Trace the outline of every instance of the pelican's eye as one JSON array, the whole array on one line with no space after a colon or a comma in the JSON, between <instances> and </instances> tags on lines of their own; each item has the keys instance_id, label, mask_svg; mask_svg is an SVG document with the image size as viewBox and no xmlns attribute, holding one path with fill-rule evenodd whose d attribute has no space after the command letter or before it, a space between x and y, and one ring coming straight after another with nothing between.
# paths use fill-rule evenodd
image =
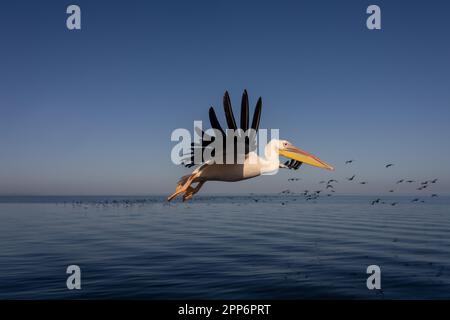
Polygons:
<instances>
[{"instance_id":1,"label":"pelican's eye","mask_svg":"<svg viewBox=\"0 0 450 320\"><path fill-rule=\"evenodd\" d=\"M283 142L283 147L286 147L284 148L288 147L288 143L287 142Z\"/></svg>"}]
</instances>

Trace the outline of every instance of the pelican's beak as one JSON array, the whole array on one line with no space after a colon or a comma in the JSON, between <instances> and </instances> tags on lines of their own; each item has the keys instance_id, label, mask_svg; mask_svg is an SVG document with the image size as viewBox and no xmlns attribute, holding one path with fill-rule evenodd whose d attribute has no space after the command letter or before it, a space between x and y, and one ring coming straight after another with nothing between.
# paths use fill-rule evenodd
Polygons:
<instances>
[{"instance_id":1,"label":"pelican's beak","mask_svg":"<svg viewBox=\"0 0 450 320\"><path fill-rule=\"evenodd\" d=\"M334 168L326 163L315 156L298 148L291 146L279 150L279 154L285 157L308 164L314 166L325 169L330 170L334 170Z\"/></svg>"}]
</instances>

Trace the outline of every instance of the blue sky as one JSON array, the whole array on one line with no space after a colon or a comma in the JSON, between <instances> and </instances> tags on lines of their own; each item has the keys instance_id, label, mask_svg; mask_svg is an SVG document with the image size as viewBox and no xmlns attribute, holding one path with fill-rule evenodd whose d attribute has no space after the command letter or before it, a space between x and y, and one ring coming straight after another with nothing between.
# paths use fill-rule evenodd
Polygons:
<instances>
[{"instance_id":1,"label":"blue sky","mask_svg":"<svg viewBox=\"0 0 450 320\"><path fill-rule=\"evenodd\" d=\"M330 177L339 179L357 173L357 179L370 182L367 186L340 183L341 193L385 193L397 178L407 177L416 180L440 178L433 191L450 194L450 104L450 53L448 13L450 6L446 1L138 1L55 1L17 1L0 4L0 194L161 194L173 192L177 178L189 171L170 162L170 133L177 128L191 128L194 120L207 120L207 109L211 104L220 109L223 92L228 89L236 108L243 89L248 89L252 105L263 96L262 128L280 128L280 135L298 146L315 154L336 167L336 172L331 173L307 166L295 173L284 172L275 177L262 177L236 184L212 183L205 185L204 192L277 192L288 187L299 190L315 188L319 180ZM66 30L66 6L78 3L82 12L82 31ZM380 5L382 14L382 30L370 31L366 28L366 7L371 4ZM286 182L290 176L303 177L295 188ZM343 164L345 159L357 159L351 167ZM415 193L414 188L405 188L398 193ZM389 169L383 168L388 161L397 164Z\"/></svg>"}]
</instances>

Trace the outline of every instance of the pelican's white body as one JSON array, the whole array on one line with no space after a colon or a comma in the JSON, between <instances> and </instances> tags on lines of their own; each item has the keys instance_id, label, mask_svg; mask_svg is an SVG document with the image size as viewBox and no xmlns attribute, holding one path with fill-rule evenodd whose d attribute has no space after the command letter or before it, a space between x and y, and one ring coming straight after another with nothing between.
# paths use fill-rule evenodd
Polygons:
<instances>
[{"instance_id":1,"label":"pelican's white body","mask_svg":"<svg viewBox=\"0 0 450 320\"><path fill-rule=\"evenodd\" d=\"M193 174L199 174L192 182L211 181L225 181L232 182L244 180L256 177L262 174L266 174L277 171L279 167L278 145L279 141L278 140L272 140L265 146L265 157L263 158L259 156L254 152L249 152L243 164L228 164L206 163L202 165L193 172Z\"/></svg>"}]
</instances>

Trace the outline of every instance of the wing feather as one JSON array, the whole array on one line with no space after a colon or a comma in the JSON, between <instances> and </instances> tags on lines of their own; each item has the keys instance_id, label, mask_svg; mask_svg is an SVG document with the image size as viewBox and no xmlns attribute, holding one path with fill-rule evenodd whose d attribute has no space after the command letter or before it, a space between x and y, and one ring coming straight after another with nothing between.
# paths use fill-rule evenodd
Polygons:
<instances>
[{"instance_id":1,"label":"wing feather","mask_svg":"<svg viewBox=\"0 0 450 320\"><path fill-rule=\"evenodd\" d=\"M224 110L226 118L227 124L230 130L231 129L235 130L238 128L237 127L236 123L231 104L231 101L229 96L228 91L226 91L223 98L223 102Z\"/></svg>"},{"instance_id":2,"label":"wing feather","mask_svg":"<svg viewBox=\"0 0 450 320\"><path fill-rule=\"evenodd\" d=\"M254 113L252 122L252 126L251 128L257 131L259 127L261 114L262 108L262 101L261 97L260 97L257 102Z\"/></svg>"},{"instance_id":3,"label":"wing feather","mask_svg":"<svg viewBox=\"0 0 450 320\"><path fill-rule=\"evenodd\" d=\"M248 97L247 90L244 90L244 92L242 96L241 107L241 119L240 117L241 128L244 132L248 130L249 122L249 102Z\"/></svg>"}]
</instances>

